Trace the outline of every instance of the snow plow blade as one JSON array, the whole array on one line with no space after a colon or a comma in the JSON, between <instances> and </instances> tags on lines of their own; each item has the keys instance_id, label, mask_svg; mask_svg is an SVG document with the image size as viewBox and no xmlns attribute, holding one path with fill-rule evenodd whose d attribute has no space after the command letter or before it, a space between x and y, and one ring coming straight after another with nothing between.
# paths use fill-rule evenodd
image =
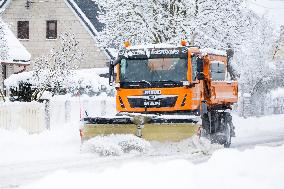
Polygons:
<instances>
[{"instance_id":1,"label":"snow plow blade","mask_svg":"<svg viewBox=\"0 0 284 189\"><path fill-rule=\"evenodd\" d=\"M142 138L146 140L153 141L180 141L184 139L189 138L195 134L196 134L200 125L197 123L199 118L193 117L171 118L156 117L142 116L138 115L140 116L126 117L104 118L100 117L92 118L83 118L83 124L80 130L80 134L82 142L96 136L105 136L113 134L132 134Z\"/></svg>"}]
</instances>

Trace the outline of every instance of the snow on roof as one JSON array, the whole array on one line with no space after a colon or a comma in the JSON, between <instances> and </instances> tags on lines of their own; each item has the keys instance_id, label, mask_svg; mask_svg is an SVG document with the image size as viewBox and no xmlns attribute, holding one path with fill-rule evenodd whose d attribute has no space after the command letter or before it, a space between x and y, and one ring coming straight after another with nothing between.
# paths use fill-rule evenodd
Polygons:
<instances>
[{"instance_id":1,"label":"snow on roof","mask_svg":"<svg viewBox=\"0 0 284 189\"><path fill-rule=\"evenodd\" d=\"M216 55L227 56L226 52L221 50L218 50L210 48L203 48L205 49L200 49L201 53L212 54Z\"/></svg>"},{"instance_id":2,"label":"snow on roof","mask_svg":"<svg viewBox=\"0 0 284 189\"><path fill-rule=\"evenodd\" d=\"M137 45L127 47L127 49L142 49L157 48L174 48L177 46L169 44L162 43L160 44L153 44Z\"/></svg>"},{"instance_id":3,"label":"snow on roof","mask_svg":"<svg viewBox=\"0 0 284 189\"><path fill-rule=\"evenodd\" d=\"M118 56L118 52L119 52L117 49L113 48L108 48L108 50L112 57L116 58Z\"/></svg>"},{"instance_id":4,"label":"snow on roof","mask_svg":"<svg viewBox=\"0 0 284 189\"><path fill-rule=\"evenodd\" d=\"M0 14L5 11L6 7L8 6L11 0L0 0Z\"/></svg>"},{"instance_id":5,"label":"snow on roof","mask_svg":"<svg viewBox=\"0 0 284 189\"><path fill-rule=\"evenodd\" d=\"M4 30L5 38L7 42L8 50L8 56L6 60L1 60L1 62L7 63L24 64L29 65L30 63L31 55L26 49L14 35L7 25L2 21L0 20L4 26Z\"/></svg>"}]
</instances>

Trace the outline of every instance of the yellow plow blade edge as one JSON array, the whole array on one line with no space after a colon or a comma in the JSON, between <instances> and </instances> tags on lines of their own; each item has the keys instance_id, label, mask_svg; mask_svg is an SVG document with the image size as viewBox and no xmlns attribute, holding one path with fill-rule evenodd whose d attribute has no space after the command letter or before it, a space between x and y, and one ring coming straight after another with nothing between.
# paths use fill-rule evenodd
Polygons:
<instances>
[{"instance_id":1,"label":"yellow plow blade edge","mask_svg":"<svg viewBox=\"0 0 284 189\"><path fill-rule=\"evenodd\" d=\"M155 123L150 124L145 124L141 131L142 133L142 138L146 140L153 141L173 141L177 142L191 137L196 134L200 125L195 123L163 123L159 124ZM85 123L81 130L80 129L82 140L87 140L96 136L105 136L113 134L131 134L135 135L137 131L137 125L133 124L93 124Z\"/></svg>"}]
</instances>

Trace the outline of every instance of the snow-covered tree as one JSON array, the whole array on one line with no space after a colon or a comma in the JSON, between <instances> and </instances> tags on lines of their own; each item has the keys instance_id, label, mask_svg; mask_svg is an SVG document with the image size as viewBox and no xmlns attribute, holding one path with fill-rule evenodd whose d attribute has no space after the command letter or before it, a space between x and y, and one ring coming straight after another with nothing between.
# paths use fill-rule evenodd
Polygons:
<instances>
[{"instance_id":1,"label":"snow-covered tree","mask_svg":"<svg viewBox=\"0 0 284 189\"><path fill-rule=\"evenodd\" d=\"M33 69L35 83L37 84L37 89L35 93L35 98L39 98L39 94L40 94L44 91L49 90L53 92L53 94L57 94L63 91L67 88L69 78L72 77L73 70L77 68L83 60L83 53L79 47L79 43L73 34L67 32L60 35L59 40L60 38L60 44L58 49L52 49L48 55L37 58L34 64Z\"/></svg>"},{"instance_id":2,"label":"snow-covered tree","mask_svg":"<svg viewBox=\"0 0 284 189\"><path fill-rule=\"evenodd\" d=\"M188 13L194 12L190 8L191 0L119 0L115 1L101 0L93 0L100 8L100 13L99 20L106 25L103 30L97 38L101 45L105 47L113 46L120 47L124 40L130 40L132 44L161 43L172 41L183 33L183 27L184 21Z\"/></svg>"},{"instance_id":3,"label":"snow-covered tree","mask_svg":"<svg viewBox=\"0 0 284 189\"><path fill-rule=\"evenodd\" d=\"M106 25L103 30L97 38L101 45L105 47L112 46L119 47L125 39L129 39L133 44L154 43L179 43L181 38L190 38L195 33L197 45L203 47L226 48L242 37L243 29L247 24L242 13L242 0L234 0L230 1L220 0L136 0L120 0L116 1L98 0L93 0L101 9L99 20Z\"/></svg>"},{"instance_id":4,"label":"snow-covered tree","mask_svg":"<svg viewBox=\"0 0 284 189\"><path fill-rule=\"evenodd\" d=\"M238 44L242 39L244 32L244 30L247 25L244 15L244 8L242 5L242 0L229 0L231 1L223 0L195 0L195 12L194 16L190 18L187 30L191 33L196 33L196 44L202 47L209 47L213 48L222 49L234 48L234 44Z\"/></svg>"}]
</instances>

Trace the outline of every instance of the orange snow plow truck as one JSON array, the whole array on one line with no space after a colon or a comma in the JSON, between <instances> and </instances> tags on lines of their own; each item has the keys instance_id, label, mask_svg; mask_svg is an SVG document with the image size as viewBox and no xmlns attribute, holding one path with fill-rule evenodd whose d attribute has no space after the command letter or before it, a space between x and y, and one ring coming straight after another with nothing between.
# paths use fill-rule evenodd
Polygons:
<instances>
[{"instance_id":1,"label":"orange snow plow truck","mask_svg":"<svg viewBox=\"0 0 284 189\"><path fill-rule=\"evenodd\" d=\"M238 87L237 82L230 79L227 69L228 65L228 58L225 52L211 49L203 49L193 46L176 46L157 44L156 45L140 46L129 46L119 52L117 59L110 64L110 84L115 83L116 93L116 104L117 114L113 117L87 117L83 118L83 124L80 130L80 134L83 141L98 135L121 134L133 134L147 140L170 141L179 141L190 137L195 134L199 134L210 139L214 143L218 143L228 148L231 143L231 138L235 135L230 112L232 108L232 104L237 102L238 96Z\"/></svg>"}]
</instances>

